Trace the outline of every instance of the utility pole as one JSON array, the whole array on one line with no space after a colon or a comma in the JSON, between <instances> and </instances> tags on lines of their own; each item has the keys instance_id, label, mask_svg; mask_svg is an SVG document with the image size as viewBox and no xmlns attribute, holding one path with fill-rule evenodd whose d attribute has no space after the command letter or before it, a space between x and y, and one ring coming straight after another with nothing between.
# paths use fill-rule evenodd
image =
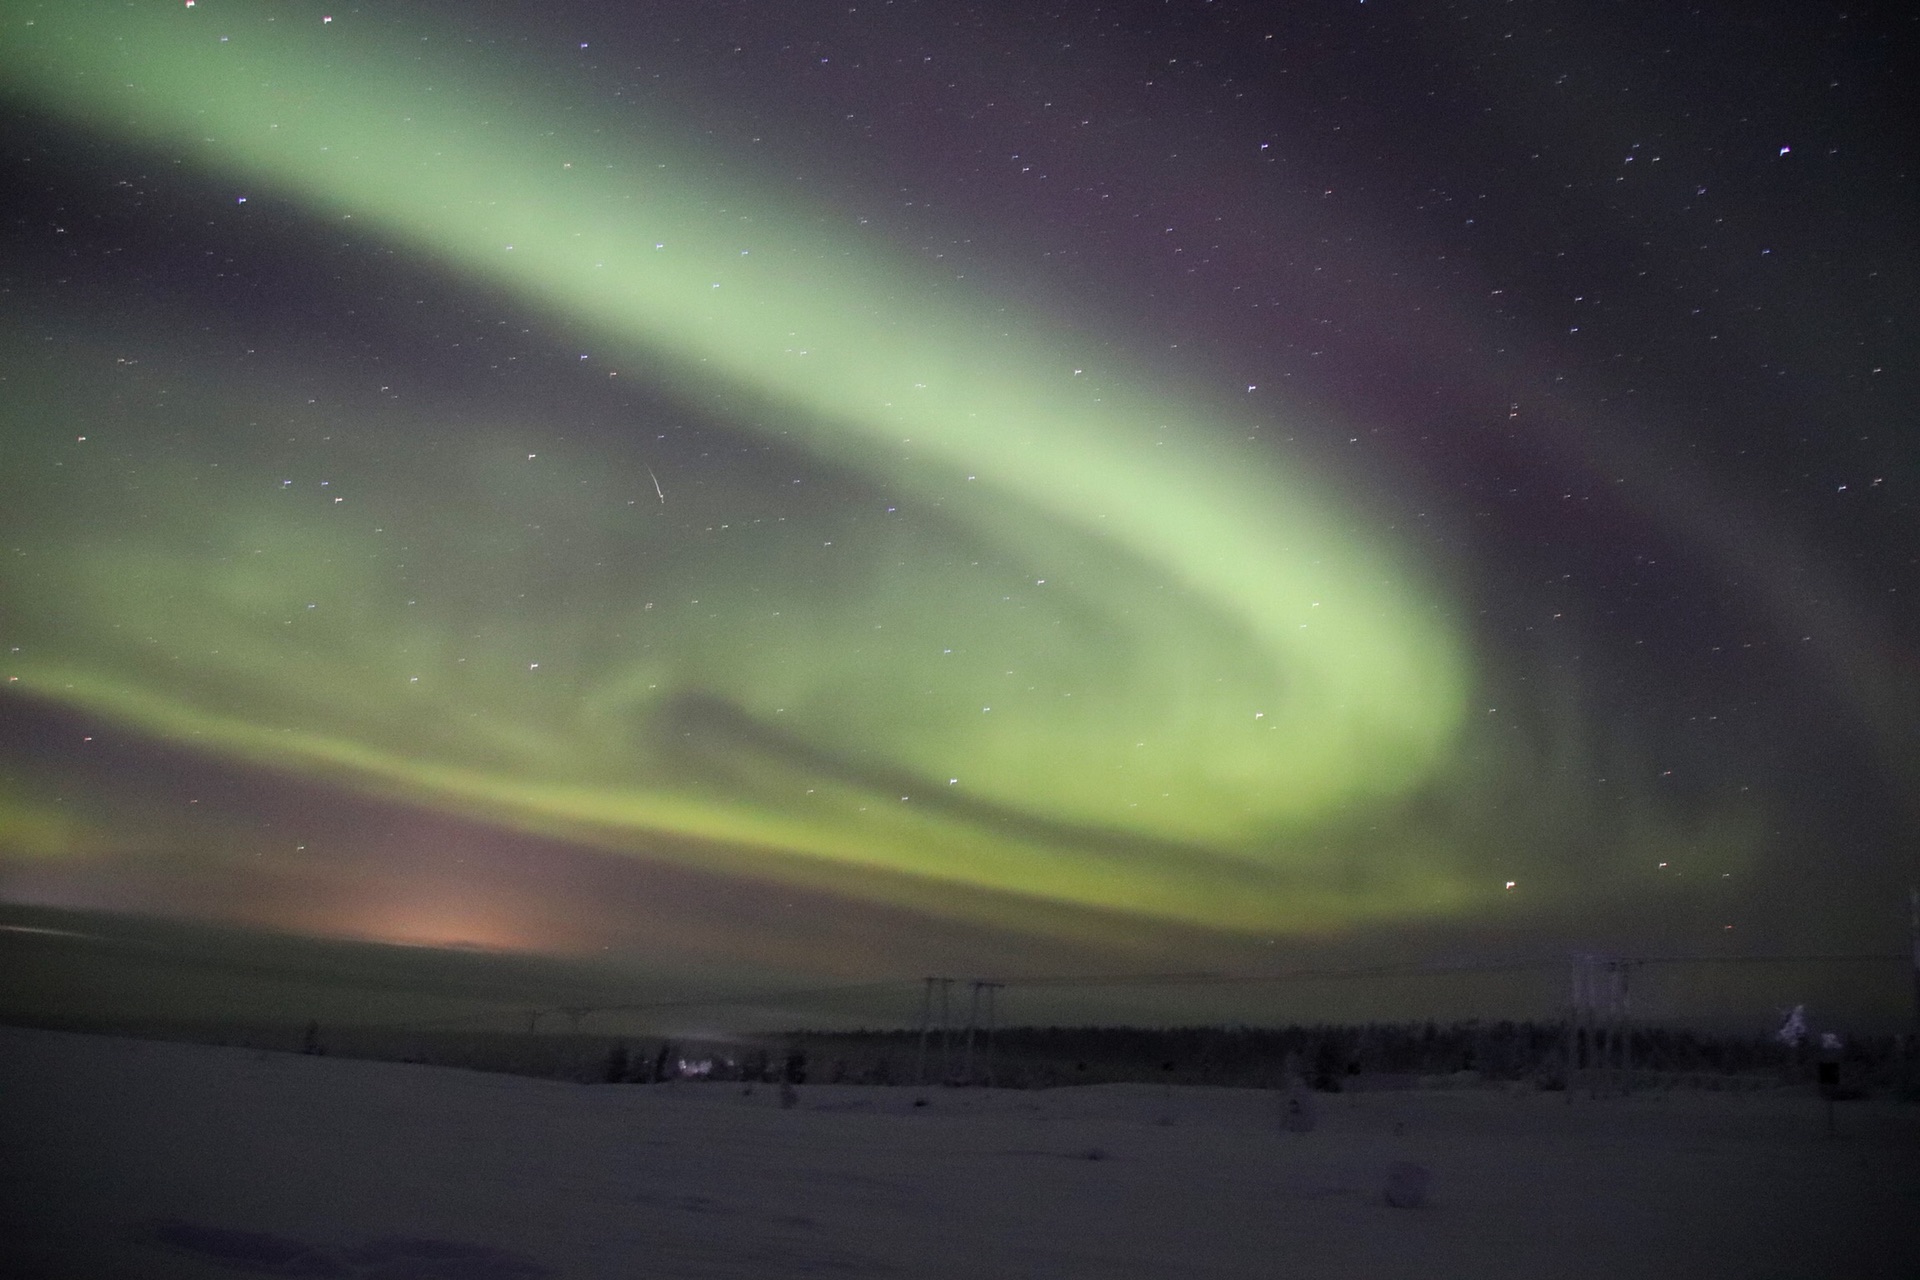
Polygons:
<instances>
[{"instance_id":1,"label":"utility pole","mask_svg":"<svg viewBox=\"0 0 1920 1280\"><path fill-rule=\"evenodd\" d=\"M1625 1093L1630 1083L1631 1063L1629 984L1632 962L1585 955L1575 958L1572 973L1572 998L1566 1042L1567 1100L1571 1102L1583 1057L1591 1097L1600 1095L1600 1071L1605 1070L1609 1083Z\"/></svg>"},{"instance_id":2,"label":"utility pole","mask_svg":"<svg viewBox=\"0 0 1920 1280\"><path fill-rule=\"evenodd\" d=\"M928 1039L932 1010L933 991L937 978L930 976L924 978L924 986L916 1062L915 1081L916 1086L924 1086Z\"/></svg>"},{"instance_id":3,"label":"utility pole","mask_svg":"<svg viewBox=\"0 0 1920 1280\"><path fill-rule=\"evenodd\" d=\"M1631 1093L1633 1064L1632 1058L1630 984L1632 961L1615 961L1615 1033L1619 1041L1620 1079L1620 1093Z\"/></svg>"},{"instance_id":4,"label":"utility pole","mask_svg":"<svg viewBox=\"0 0 1920 1280\"><path fill-rule=\"evenodd\" d=\"M1920 1034L1920 886L1911 886L1910 893L1911 927L1914 991L1914 1017L1916 1034Z\"/></svg>"},{"instance_id":5,"label":"utility pole","mask_svg":"<svg viewBox=\"0 0 1920 1280\"><path fill-rule=\"evenodd\" d=\"M997 981L976 982L976 989L985 993L985 1011L984 1082L987 1087L992 1087L994 1083L993 1062L993 1048L996 1025L996 992L1005 985Z\"/></svg>"},{"instance_id":6,"label":"utility pole","mask_svg":"<svg viewBox=\"0 0 1920 1280\"><path fill-rule=\"evenodd\" d=\"M952 996L953 979L948 977L938 978L940 997L940 1049L941 1085L952 1084L951 1048Z\"/></svg>"},{"instance_id":7,"label":"utility pole","mask_svg":"<svg viewBox=\"0 0 1920 1280\"><path fill-rule=\"evenodd\" d=\"M960 1079L963 1084L971 1086L973 1082L974 1047L976 1030L979 1020L982 984L979 979L972 980L968 1015L964 1038L963 1061Z\"/></svg>"},{"instance_id":8,"label":"utility pole","mask_svg":"<svg viewBox=\"0 0 1920 1280\"><path fill-rule=\"evenodd\" d=\"M1582 960L1576 956L1572 967L1570 998L1566 1023L1565 1046L1565 1100L1570 1104L1573 1100L1578 1062L1578 1046L1581 1012L1583 1008L1582 987Z\"/></svg>"},{"instance_id":9,"label":"utility pole","mask_svg":"<svg viewBox=\"0 0 1920 1280\"><path fill-rule=\"evenodd\" d=\"M1004 984L994 981L975 979L970 982L971 992L965 1039L961 1080L968 1085L975 1083L974 1050L976 1031L980 1028L983 1003L985 1010L985 1032L986 1052L982 1060L988 1063L985 1072L987 1084L991 1084L990 1058L993 1029L994 994Z\"/></svg>"},{"instance_id":10,"label":"utility pole","mask_svg":"<svg viewBox=\"0 0 1920 1280\"><path fill-rule=\"evenodd\" d=\"M924 991L915 1077L916 1085L924 1085L927 1081L928 1042L931 1029L936 988L939 993L939 1045L941 1082L948 1082L951 1077L950 1052L951 990L954 978L929 976L924 979Z\"/></svg>"}]
</instances>

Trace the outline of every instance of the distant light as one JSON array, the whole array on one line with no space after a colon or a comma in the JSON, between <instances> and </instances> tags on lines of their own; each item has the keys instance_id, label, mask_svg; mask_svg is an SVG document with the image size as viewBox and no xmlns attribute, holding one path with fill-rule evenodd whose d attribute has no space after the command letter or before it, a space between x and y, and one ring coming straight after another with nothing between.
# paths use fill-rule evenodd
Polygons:
<instances>
[{"instance_id":1,"label":"distant light","mask_svg":"<svg viewBox=\"0 0 1920 1280\"><path fill-rule=\"evenodd\" d=\"M1505 887L1507 890L1511 890L1515 888L1517 882L1512 880L1505 881Z\"/></svg>"}]
</instances>

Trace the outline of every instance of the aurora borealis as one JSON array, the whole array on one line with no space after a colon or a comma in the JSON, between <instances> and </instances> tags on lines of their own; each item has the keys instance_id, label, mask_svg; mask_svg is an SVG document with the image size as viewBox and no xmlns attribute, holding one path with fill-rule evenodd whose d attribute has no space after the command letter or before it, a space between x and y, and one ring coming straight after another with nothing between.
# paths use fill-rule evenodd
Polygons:
<instances>
[{"instance_id":1,"label":"aurora borealis","mask_svg":"<svg viewBox=\"0 0 1920 1280\"><path fill-rule=\"evenodd\" d=\"M1911 374L1897 335L1911 311L1910 191L1868 128L1884 92L1870 23L1796 53L1777 32L1676 25L1668 44L1728 42L1785 85L1758 121L1738 77L1633 70L1645 31L1582 43L1541 17L1515 40L1376 6L1308 6L1281 24L1229 4L953 18L934 6L326 6L206 3L0 6L11 208L0 338L6 753L0 760L0 898L263 924L322 935L624 954L790 974L892 976L937 964L1119 967L1421 935L1456 949L1491 945L1869 950L1897 938L1915 820ZM1637 101L1537 103L1569 78L1590 98L1619 77Z\"/></svg>"}]
</instances>

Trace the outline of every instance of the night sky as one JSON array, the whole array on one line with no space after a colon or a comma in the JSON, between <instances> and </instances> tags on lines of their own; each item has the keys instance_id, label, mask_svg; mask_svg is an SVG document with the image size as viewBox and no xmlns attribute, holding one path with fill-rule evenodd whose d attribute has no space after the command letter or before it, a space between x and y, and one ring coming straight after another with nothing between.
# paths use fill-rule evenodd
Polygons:
<instances>
[{"instance_id":1,"label":"night sky","mask_svg":"<svg viewBox=\"0 0 1920 1280\"><path fill-rule=\"evenodd\" d=\"M1010 975L1557 956L1899 953L1920 824L1915 184L1907 148L1916 21L1896 5L1029 3L69 3L0 2L0 901L256 926L324 938L502 949L752 985L962 973Z\"/></svg>"}]
</instances>

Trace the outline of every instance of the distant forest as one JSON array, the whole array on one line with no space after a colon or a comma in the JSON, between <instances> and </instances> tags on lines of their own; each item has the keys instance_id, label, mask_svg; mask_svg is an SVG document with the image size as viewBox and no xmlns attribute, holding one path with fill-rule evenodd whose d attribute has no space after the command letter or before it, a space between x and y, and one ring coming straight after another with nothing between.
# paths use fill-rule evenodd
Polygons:
<instances>
[{"instance_id":1,"label":"distant forest","mask_svg":"<svg viewBox=\"0 0 1920 1280\"><path fill-rule=\"evenodd\" d=\"M1920 1101L1920 1035L1849 1038L1827 1049L1811 1038L1792 1045L1772 1035L1731 1036L1639 1025L1610 1040L1603 1029L1570 1037L1565 1023L1499 1021L1261 1027L1015 1027L986 1031L934 1030L798 1031L728 1038L598 1034L583 1030L493 1030L392 1026L251 1026L169 1023L86 1025L27 1018L25 1024L280 1051L431 1064L593 1083L710 1082L1040 1088L1120 1082L1275 1089L1301 1086L1330 1092L1425 1087L1677 1087L1743 1089L1812 1085L1820 1080L1844 1094L1891 1093Z\"/></svg>"},{"instance_id":2,"label":"distant forest","mask_svg":"<svg viewBox=\"0 0 1920 1280\"><path fill-rule=\"evenodd\" d=\"M1449 1083L1530 1082L1545 1088L1565 1088L1569 1074L1603 1070L1701 1084L1743 1076L1768 1085L1813 1077L1823 1056L1844 1067L1849 1078L1887 1085L1920 1065L1920 1037L1853 1039L1824 1054L1814 1042L1791 1045L1771 1036L1732 1037L1640 1026L1611 1041L1603 1033L1576 1035L1570 1047L1565 1023L1473 1021L1450 1023L1148 1029L1128 1027L1017 1027L973 1035L970 1051L965 1032L928 1033L923 1053L921 1032L796 1033L787 1040L803 1056L808 1079L829 1082L986 1084L1023 1089L1116 1081L1268 1088L1300 1084L1326 1091ZM732 1068L750 1073L760 1065L749 1058Z\"/></svg>"}]
</instances>

